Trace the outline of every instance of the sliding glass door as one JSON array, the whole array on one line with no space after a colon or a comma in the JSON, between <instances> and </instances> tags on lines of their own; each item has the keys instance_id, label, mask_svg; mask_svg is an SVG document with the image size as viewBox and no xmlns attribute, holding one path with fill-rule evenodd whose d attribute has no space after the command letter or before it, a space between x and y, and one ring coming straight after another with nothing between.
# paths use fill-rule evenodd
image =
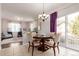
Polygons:
<instances>
[{"instance_id":1,"label":"sliding glass door","mask_svg":"<svg viewBox=\"0 0 79 59\"><path fill-rule=\"evenodd\" d=\"M73 49L74 50L78 50L79 52L79 12L75 12L77 13L74 13L67 15L68 24L67 22L68 25L67 28L68 31L67 32L67 37L66 41L67 43L67 47Z\"/></svg>"},{"instance_id":2,"label":"sliding glass door","mask_svg":"<svg viewBox=\"0 0 79 59\"><path fill-rule=\"evenodd\" d=\"M79 51L79 12L75 12L77 13L71 13L73 14L66 15L57 19L57 32L60 32L61 34L61 36L60 45L73 50L78 51Z\"/></svg>"},{"instance_id":3,"label":"sliding glass door","mask_svg":"<svg viewBox=\"0 0 79 59\"><path fill-rule=\"evenodd\" d=\"M61 37L60 36L61 41L60 39L60 45L65 46L66 45L65 42L66 44L65 37L65 16L58 18L57 21L57 32L62 34L60 35Z\"/></svg>"}]
</instances>

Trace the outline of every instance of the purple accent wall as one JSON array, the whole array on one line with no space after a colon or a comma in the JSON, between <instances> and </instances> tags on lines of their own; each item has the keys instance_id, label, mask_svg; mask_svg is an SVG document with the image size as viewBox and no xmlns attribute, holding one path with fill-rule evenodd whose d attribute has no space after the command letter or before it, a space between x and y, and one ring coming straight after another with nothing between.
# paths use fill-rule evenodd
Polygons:
<instances>
[{"instance_id":1,"label":"purple accent wall","mask_svg":"<svg viewBox=\"0 0 79 59\"><path fill-rule=\"evenodd\" d=\"M50 32L56 32L57 30L57 22L56 24L57 20L57 12L53 12L55 13L50 14Z\"/></svg>"}]
</instances>

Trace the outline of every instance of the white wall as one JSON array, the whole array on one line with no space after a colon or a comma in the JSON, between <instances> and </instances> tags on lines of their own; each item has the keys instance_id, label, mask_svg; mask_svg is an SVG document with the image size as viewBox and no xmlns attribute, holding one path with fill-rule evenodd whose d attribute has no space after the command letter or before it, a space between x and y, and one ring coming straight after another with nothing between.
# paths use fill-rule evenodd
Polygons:
<instances>
[{"instance_id":1,"label":"white wall","mask_svg":"<svg viewBox=\"0 0 79 59\"><path fill-rule=\"evenodd\" d=\"M38 32L41 34L48 34L50 31L50 16L48 19L41 23L41 31Z\"/></svg>"},{"instance_id":2,"label":"white wall","mask_svg":"<svg viewBox=\"0 0 79 59\"><path fill-rule=\"evenodd\" d=\"M3 32L7 32L8 30L8 23L10 22L4 19L2 19L2 25L1 23L2 29L1 27L2 31Z\"/></svg>"},{"instance_id":3,"label":"white wall","mask_svg":"<svg viewBox=\"0 0 79 59\"><path fill-rule=\"evenodd\" d=\"M0 50L1 48L1 3L0 5Z\"/></svg>"},{"instance_id":4,"label":"white wall","mask_svg":"<svg viewBox=\"0 0 79 59\"><path fill-rule=\"evenodd\" d=\"M68 7L65 7L59 10L55 10L58 12L58 17L60 17L71 13L78 12L79 10L79 4L74 4ZM40 33L42 33L46 34L50 32L50 17L49 19L42 23L41 29ZM61 7L60 6L60 8L61 8ZM51 14L51 13L50 12L50 14Z\"/></svg>"}]
</instances>

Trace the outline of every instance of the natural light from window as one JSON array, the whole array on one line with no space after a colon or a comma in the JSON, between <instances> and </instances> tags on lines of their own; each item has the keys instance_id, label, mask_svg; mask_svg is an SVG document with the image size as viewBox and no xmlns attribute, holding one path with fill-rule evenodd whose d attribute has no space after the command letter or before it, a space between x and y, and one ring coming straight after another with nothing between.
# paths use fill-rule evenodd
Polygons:
<instances>
[{"instance_id":1,"label":"natural light from window","mask_svg":"<svg viewBox=\"0 0 79 59\"><path fill-rule=\"evenodd\" d=\"M21 25L18 23L9 23L8 26L9 31L12 32L19 32L21 28Z\"/></svg>"},{"instance_id":2,"label":"natural light from window","mask_svg":"<svg viewBox=\"0 0 79 59\"><path fill-rule=\"evenodd\" d=\"M57 19L57 32L61 32L62 34L65 33L65 16L62 17Z\"/></svg>"}]
</instances>

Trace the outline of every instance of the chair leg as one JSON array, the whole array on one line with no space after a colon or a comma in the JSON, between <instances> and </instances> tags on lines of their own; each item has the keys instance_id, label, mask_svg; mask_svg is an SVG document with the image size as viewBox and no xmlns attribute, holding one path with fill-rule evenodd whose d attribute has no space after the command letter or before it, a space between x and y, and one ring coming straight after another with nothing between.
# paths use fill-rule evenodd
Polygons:
<instances>
[{"instance_id":1,"label":"chair leg","mask_svg":"<svg viewBox=\"0 0 79 59\"><path fill-rule=\"evenodd\" d=\"M60 53L59 49L59 45L58 47L57 45L58 53Z\"/></svg>"},{"instance_id":2,"label":"chair leg","mask_svg":"<svg viewBox=\"0 0 79 59\"><path fill-rule=\"evenodd\" d=\"M59 41L57 44L58 53L60 53L59 48Z\"/></svg>"},{"instance_id":3,"label":"chair leg","mask_svg":"<svg viewBox=\"0 0 79 59\"><path fill-rule=\"evenodd\" d=\"M54 55L55 56L56 56L55 47L53 47Z\"/></svg>"},{"instance_id":4,"label":"chair leg","mask_svg":"<svg viewBox=\"0 0 79 59\"><path fill-rule=\"evenodd\" d=\"M56 56L55 47L55 42L53 46L54 56Z\"/></svg>"},{"instance_id":5,"label":"chair leg","mask_svg":"<svg viewBox=\"0 0 79 59\"><path fill-rule=\"evenodd\" d=\"M28 51L29 53L30 45L30 41L29 44Z\"/></svg>"},{"instance_id":6,"label":"chair leg","mask_svg":"<svg viewBox=\"0 0 79 59\"><path fill-rule=\"evenodd\" d=\"M32 42L32 55L33 57L34 49L34 44Z\"/></svg>"}]
</instances>

